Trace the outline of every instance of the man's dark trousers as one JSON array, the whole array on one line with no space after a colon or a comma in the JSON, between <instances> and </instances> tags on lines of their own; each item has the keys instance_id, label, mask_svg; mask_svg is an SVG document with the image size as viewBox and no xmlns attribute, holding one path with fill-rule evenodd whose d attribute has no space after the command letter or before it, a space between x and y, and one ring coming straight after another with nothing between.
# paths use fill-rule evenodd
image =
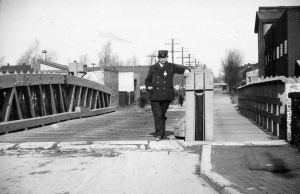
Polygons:
<instances>
[{"instance_id":1,"label":"man's dark trousers","mask_svg":"<svg viewBox=\"0 0 300 194\"><path fill-rule=\"evenodd\" d=\"M154 119L155 125L155 131L157 136L163 138L165 134L165 122L166 118L165 114L166 114L168 108L171 101L167 100L169 101L151 101L151 106Z\"/></svg>"}]
</instances>

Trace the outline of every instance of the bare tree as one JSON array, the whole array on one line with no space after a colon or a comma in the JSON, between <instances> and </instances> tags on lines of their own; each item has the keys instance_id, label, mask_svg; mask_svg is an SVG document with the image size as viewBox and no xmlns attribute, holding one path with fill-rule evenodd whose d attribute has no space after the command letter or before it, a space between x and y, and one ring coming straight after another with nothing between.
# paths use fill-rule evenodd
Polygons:
<instances>
[{"instance_id":1,"label":"bare tree","mask_svg":"<svg viewBox=\"0 0 300 194\"><path fill-rule=\"evenodd\" d=\"M221 62L223 67L224 73L224 80L227 85L228 85L230 94L234 94L236 89L239 85L242 80L242 78L240 74L241 65L242 61L242 58L240 54L237 50L229 50L225 58Z\"/></svg>"},{"instance_id":2,"label":"bare tree","mask_svg":"<svg viewBox=\"0 0 300 194\"><path fill-rule=\"evenodd\" d=\"M147 61L149 64L150 65L152 65L157 62L157 60L156 55L157 51L153 51L153 52L146 56L150 59Z\"/></svg>"},{"instance_id":3,"label":"bare tree","mask_svg":"<svg viewBox=\"0 0 300 194\"><path fill-rule=\"evenodd\" d=\"M219 76L215 76L213 77L214 83L220 83L224 81L224 76L222 75L217 75Z\"/></svg>"},{"instance_id":4,"label":"bare tree","mask_svg":"<svg viewBox=\"0 0 300 194\"><path fill-rule=\"evenodd\" d=\"M99 61L99 66L101 66L101 65L105 67L108 66L119 66L123 64L123 63L119 58L117 54L113 54L111 46L111 42L110 41L103 45L102 50L98 53Z\"/></svg>"},{"instance_id":5,"label":"bare tree","mask_svg":"<svg viewBox=\"0 0 300 194\"><path fill-rule=\"evenodd\" d=\"M57 53L55 51L51 50L50 50L48 51L47 52L47 61L49 61L53 62L57 61Z\"/></svg>"},{"instance_id":6,"label":"bare tree","mask_svg":"<svg viewBox=\"0 0 300 194\"><path fill-rule=\"evenodd\" d=\"M79 59L80 63L87 64L88 62L88 55L86 54L84 54L80 56Z\"/></svg>"},{"instance_id":7,"label":"bare tree","mask_svg":"<svg viewBox=\"0 0 300 194\"><path fill-rule=\"evenodd\" d=\"M138 62L139 63L136 55L134 55L131 59L132 63L132 66L138 66Z\"/></svg>"},{"instance_id":8,"label":"bare tree","mask_svg":"<svg viewBox=\"0 0 300 194\"><path fill-rule=\"evenodd\" d=\"M20 58L17 63L19 65L26 64L28 65L35 64L38 58L39 58L38 49L40 44L38 40L35 40L34 42L25 52Z\"/></svg>"},{"instance_id":9,"label":"bare tree","mask_svg":"<svg viewBox=\"0 0 300 194\"><path fill-rule=\"evenodd\" d=\"M119 58L117 54L115 54L111 56L109 64L111 65L109 66L121 66L122 64L122 63Z\"/></svg>"},{"instance_id":10,"label":"bare tree","mask_svg":"<svg viewBox=\"0 0 300 194\"><path fill-rule=\"evenodd\" d=\"M102 50L98 53L99 61L99 66L103 65L104 66L109 66L111 65L112 55L111 43L110 41L108 42L104 45L103 44Z\"/></svg>"},{"instance_id":11,"label":"bare tree","mask_svg":"<svg viewBox=\"0 0 300 194\"><path fill-rule=\"evenodd\" d=\"M0 66L4 65L5 61L5 56L2 56L0 59Z\"/></svg>"},{"instance_id":12,"label":"bare tree","mask_svg":"<svg viewBox=\"0 0 300 194\"><path fill-rule=\"evenodd\" d=\"M133 56L129 59L126 61L126 66L138 66L139 64L138 60L135 54L134 56Z\"/></svg>"}]
</instances>

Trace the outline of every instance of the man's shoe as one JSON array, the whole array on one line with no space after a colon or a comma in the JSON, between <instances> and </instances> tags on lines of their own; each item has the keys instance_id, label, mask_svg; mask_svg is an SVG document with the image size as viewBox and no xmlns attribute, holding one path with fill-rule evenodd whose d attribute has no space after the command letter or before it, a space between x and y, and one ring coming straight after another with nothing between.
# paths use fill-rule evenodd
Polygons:
<instances>
[{"instance_id":1,"label":"man's shoe","mask_svg":"<svg viewBox=\"0 0 300 194\"><path fill-rule=\"evenodd\" d=\"M159 141L163 138L160 137L156 137L156 141Z\"/></svg>"}]
</instances>

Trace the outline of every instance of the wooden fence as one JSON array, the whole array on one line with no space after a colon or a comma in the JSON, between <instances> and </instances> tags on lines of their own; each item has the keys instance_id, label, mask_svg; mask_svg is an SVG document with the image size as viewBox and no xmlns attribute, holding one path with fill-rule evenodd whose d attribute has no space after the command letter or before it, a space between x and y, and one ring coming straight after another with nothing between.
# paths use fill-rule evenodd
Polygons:
<instances>
[{"instance_id":1,"label":"wooden fence","mask_svg":"<svg viewBox=\"0 0 300 194\"><path fill-rule=\"evenodd\" d=\"M288 78L281 76L280 77L268 78L243 86L238 89L238 106L241 113L261 126L269 132L271 132L275 135L282 139L290 140L291 134L290 127L287 123L287 105L290 100L288 98L288 94L296 84L297 87L300 86L300 78Z\"/></svg>"}]
</instances>

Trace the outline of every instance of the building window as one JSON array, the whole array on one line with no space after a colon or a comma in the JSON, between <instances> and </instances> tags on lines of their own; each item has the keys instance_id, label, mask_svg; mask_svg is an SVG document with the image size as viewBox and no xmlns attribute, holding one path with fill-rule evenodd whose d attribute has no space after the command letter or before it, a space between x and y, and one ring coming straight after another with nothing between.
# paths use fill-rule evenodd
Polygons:
<instances>
[{"instance_id":1,"label":"building window","mask_svg":"<svg viewBox=\"0 0 300 194\"><path fill-rule=\"evenodd\" d=\"M276 59L280 58L279 57L279 46L277 46L276 49Z\"/></svg>"},{"instance_id":2,"label":"building window","mask_svg":"<svg viewBox=\"0 0 300 194\"><path fill-rule=\"evenodd\" d=\"M284 54L287 54L287 40L285 40L284 43Z\"/></svg>"},{"instance_id":3,"label":"building window","mask_svg":"<svg viewBox=\"0 0 300 194\"><path fill-rule=\"evenodd\" d=\"M283 43L281 43L280 46L280 57L284 56L283 55Z\"/></svg>"}]
</instances>

